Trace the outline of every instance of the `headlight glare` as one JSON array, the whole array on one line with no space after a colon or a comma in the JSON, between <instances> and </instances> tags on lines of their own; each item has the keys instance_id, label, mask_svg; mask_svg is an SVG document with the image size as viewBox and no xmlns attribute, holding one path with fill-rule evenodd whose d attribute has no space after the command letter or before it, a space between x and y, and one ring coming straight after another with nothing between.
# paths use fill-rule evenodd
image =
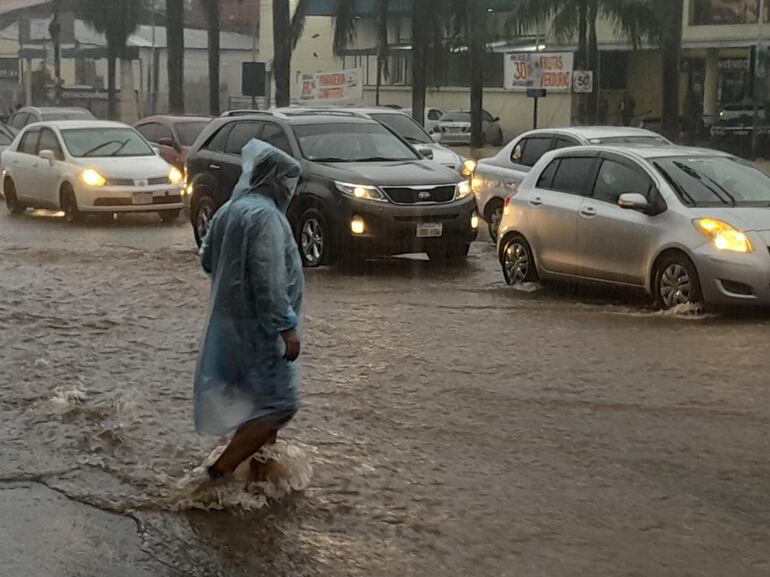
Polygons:
<instances>
[{"instance_id":1,"label":"headlight glare","mask_svg":"<svg viewBox=\"0 0 770 577\"><path fill-rule=\"evenodd\" d=\"M376 187L367 185L362 185L339 182L335 182L337 189L342 193L357 199L369 200L383 202L387 202L387 200L383 193Z\"/></svg>"},{"instance_id":2,"label":"headlight glare","mask_svg":"<svg viewBox=\"0 0 770 577\"><path fill-rule=\"evenodd\" d=\"M100 173L93 169L86 169L81 173L80 178L83 183L89 186L99 187L106 185L106 180Z\"/></svg>"},{"instance_id":3,"label":"headlight glare","mask_svg":"<svg viewBox=\"0 0 770 577\"><path fill-rule=\"evenodd\" d=\"M467 159L463 164L462 175L468 177L472 176L475 170L477 165L476 161L472 159Z\"/></svg>"},{"instance_id":4,"label":"headlight glare","mask_svg":"<svg viewBox=\"0 0 770 577\"><path fill-rule=\"evenodd\" d=\"M457 184L456 188L455 197L456 199L460 199L464 198L472 193L472 189L470 181L465 180Z\"/></svg>"},{"instance_id":5,"label":"headlight glare","mask_svg":"<svg viewBox=\"0 0 770 577\"><path fill-rule=\"evenodd\" d=\"M184 180L184 175L179 169L175 167L171 167L168 177L170 184L175 185L181 184Z\"/></svg>"},{"instance_id":6,"label":"headlight glare","mask_svg":"<svg viewBox=\"0 0 770 577\"><path fill-rule=\"evenodd\" d=\"M754 251L750 241L746 235L729 224L719 220L707 218L693 220L695 225L704 235L708 237L716 248L723 251L728 251L740 253L749 253Z\"/></svg>"}]
</instances>

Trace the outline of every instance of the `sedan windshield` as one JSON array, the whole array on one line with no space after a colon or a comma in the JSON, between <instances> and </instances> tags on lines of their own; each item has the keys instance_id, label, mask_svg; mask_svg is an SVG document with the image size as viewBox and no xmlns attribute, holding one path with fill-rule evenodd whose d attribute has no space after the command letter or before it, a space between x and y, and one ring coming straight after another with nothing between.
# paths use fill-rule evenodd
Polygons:
<instances>
[{"instance_id":1,"label":"sedan windshield","mask_svg":"<svg viewBox=\"0 0 770 577\"><path fill-rule=\"evenodd\" d=\"M750 164L735 157L709 156L696 156L692 157L670 157L657 159L653 163L675 190L683 202L691 206L770 206L770 177Z\"/></svg>"},{"instance_id":2,"label":"sedan windshield","mask_svg":"<svg viewBox=\"0 0 770 577\"><path fill-rule=\"evenodd\" d=\"M304 157L309 160L320 162L345 162L404 161L419 158L414 151L381 125L374 123L335 123L333 124L312 124L295 126L294 130Z\"/></svg>"},{"instance_id":3,"label":"sedan windshield","mask_svg":"<svg viewBox=\"0 0 770 577\"><path fill-rule=\"evenodd\" d=\"M440 122L471 122L471 116L469 112L447 112L440 118Z\"/></svg>"},{"instance_id":4,"label":"sedan windshield","mask_svg":"<svg viewBox=\"0 0 770 577\"><path fill-rule=\"evenodd\" d=\"M408 116L404 114L389 114L369 114L372 118L390 128L394 132L409 142L424 144L433 142L429 135L426 133L418 123Z\"/></svg>"},{"instance_id":5,"label":"sedan windshield","mask_svg":"<svg viewBox=\"0 0 770 577\"><path fill-rule=\"evenodd\" d=\"M62 130L62 136L67 149L73 157L114 157L153 156L154 152L134 129L128 128L111 127L107 128L94 128L68 129Z\"/></svg>"},{"instance_id":6,"label":"sedan windshield","mask_svg":"<svg viewBox=\"0 0 770 577\"><path fill-rule=\"evenodd\" d=\"M209 122L203 121L183 122L176 125L176 129L178 136L181 145L187 147L191 146Z\"/></svg>"}]
</instances>

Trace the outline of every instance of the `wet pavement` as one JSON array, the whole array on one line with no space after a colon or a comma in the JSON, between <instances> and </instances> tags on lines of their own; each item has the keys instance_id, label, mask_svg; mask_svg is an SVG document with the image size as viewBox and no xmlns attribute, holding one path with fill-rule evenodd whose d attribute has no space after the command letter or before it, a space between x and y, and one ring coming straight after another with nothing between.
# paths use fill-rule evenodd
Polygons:
<instances>
[{"instance_id":1,"label":"wet pavement","mask_svg":"<svg viewBox=\"0 0 770 577\"><path fill-rule=\"evenodd\" d=\"M183 221L165 227L150 216L72 226L50 216L11 217L0 214L0 420L0 557L8 574L42 577L115 575L458 576L756 576L770 574L770 509L768 312L681 316L656 313L641 295L559 287L513 290L503 285L490 242L477 242L466 265L444 268L418 258L376 260L359 266L308 271L302 412L285 432L285 447L314 472L305 490L271 499L242 498L242 487L231 487L218 502L177 499L176 484L222 440L196 437L192 423L192 375L207 298L207 280L198 267L190 229Z\"/></svg>"}]
</instances>

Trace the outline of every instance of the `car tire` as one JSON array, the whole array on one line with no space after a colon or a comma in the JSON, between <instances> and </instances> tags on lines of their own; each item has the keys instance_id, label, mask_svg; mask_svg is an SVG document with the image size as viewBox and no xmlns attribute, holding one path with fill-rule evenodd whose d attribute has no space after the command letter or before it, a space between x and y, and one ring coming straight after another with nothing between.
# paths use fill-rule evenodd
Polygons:
<instances>
[{"instance_id":1,"label":"car tire","mask_svg":"<svg viewBox=\"0 0 770 577\"><path fill-rule=\"evenodd\" d=\"M60 206L63 211L66 222L71 223L81 222L83 219L83 214L79 209L76 196L73 189L70 185L66 184L62 186L60 193Z\"/></svg>"},{"instance_id":2,"label":"car tire","mask_svg":"<svg viewBox=\"0 0 770 577\"><path fill-rule=\"evenodd\" d=\"M307 268L314 268L332 262L331 232L326 218L320 210L313 208L309 208L303 212L298 222L296 233L296 238L303 266Z\"/></svg>"},{"instance_id":3,"label":"car tire","mask_svg":"<svg viewBox=\"0 0 770 577\"><path fill-rule=\"evenodd\" d=\"M530 246L525 238L519 234L514 234L507 237L500 252L500 260L505 280L508 285L522 284L528 282L537 282L539 279L534 257Z\"/></svg>"},{"instance_id":4,"label":"car tire","mask_svg":"<svg viewBox=\"0 0 770 577\"><path fill-rule=\"evenodd\" d=\"M14 182L9 178L5 180L4 191L5 199L7 208L10 214L15 215L19 215L25 212L27 207L18 201L17 193Z\"/></svg>"},{"instance_id":5,"label":"car tire","mask_svg":"<svg viewBox=\"0 0 770 577\"><path fill-rule=\"evenodd\" d=\"M216 211L216 205L211 197L205 195L200 197L191 216L191 220L197 245L200 247L207 232Z\"/></svg>"},{"instance_id":6,"label":"car tire","mask_svg":"<svg viewBox=\"0 0 770 577\"><path fill-rule=\"evenodd\" d=\"M699 276L693 263L685 254L678 252L672 252L664 256L656 265L653 287L655 303L658 308L668 310L681 305L703 305L703 296Z\"/></svg>"},{"instance_id":7,"label":"car tire","mask_svg":"<svg viewBox=\"0 0 770 577\"><path fill-rule=\"evenodd\" d=\"M470 244L455 245L449 245L427 249L426 252L429 258L433 262L446 263L463 261L467 256L470 249Z\"/></svg>"},{"instance_id":8,"label":"car tire","mask_svg":"<svg viewBox=\"0 0 770 577\"><path fill-rule=\"evenodd\" d=\"M504 203L498 199L494 199L490 201L486 210L487 215L485 220L487 221L489 233L494 243L496 243L498 238L500 224L503 216Z\"/></svg>"},{"instance_id":9,"label":"car tire","mask_svg":"<svg viewBox=\"0 0 770 577\"><path fill-rule=\"evenodd\" d=\"M497 135L495 139L491 144L496 147L502 146L503 144L504 139L503 135L502 130L499 130Z\"/></svg>"},{"instance_id":10,"label":"car tire","mask_svg":"<svg viewBox=\"0 0 770 577\"><path fill-rule=\"evenodd\" d=\"M158 213L162 222L165 224L169 224L175 222L178 218L181 212L181 209L173 209L171 210L167 210L159 211Z\"/></svg>"}]
</instances>

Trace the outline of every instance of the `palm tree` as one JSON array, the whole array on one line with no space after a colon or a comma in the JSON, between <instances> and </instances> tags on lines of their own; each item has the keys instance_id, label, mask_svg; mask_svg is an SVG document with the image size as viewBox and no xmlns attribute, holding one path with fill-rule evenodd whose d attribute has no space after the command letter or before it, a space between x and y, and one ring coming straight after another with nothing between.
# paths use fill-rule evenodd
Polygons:
<instances>
[{"instance_id":1,"label":"palm tree","mask_svg":"<svg viewBox=\"0 0 770 577\"><path fill-rule=\"evenodd\" d=\"M166 24L167 46L167 71L169 86L169 108L172 113L183 114L185 107L184 98L184 38L185 24L184 20L185 12L184 0L166 0Z\"/></svg>"},{"instance_id":2,"label":"palm tree","mask_svg":"<svg viewBox=\"0 0 770 577\"><path fill-rule=\"evenodd\" d=\"M108 77L108 111L110 118L116 119L118 115L118 110L116 94L116 59L123 56L129 36L137 29L143 4L143 0L112 0L106 3L102 0L77 0L75 7L77 16L98 32L104 34L107 42Z\"/></svg>"},{"instance_id":3,"label":"palm tree","mask_svg":"<svg viewBox=\"0 0 770 577\"><path fill-rule=\"evenodd\" d=\"M659 12L661 21L660 40L662 71L662 108L661 121L663 134L670 139L677 139L680 131L679 106L679 97L681 50L683 19L683 0L655 0L655 4Z\"/></svg>"},{"instance_id":4,"label":"palm tree","mask_svg":"<svg viewBox=\"0 0 770 577\"><path fill-rule=\"evenodd\" d=\"M388 34L389 0L376 0L376 7L377 47L377 72L375 102L378 107L381 104L380 99L381 85L383 81L389 75L387 60L389 45Z\"/></svg>"},{"instance_id":5,"label":"palm tree","mask_svg":"<svg viewBox=\"0 0 770 577\"><path fill-rule=\"evenodd\" d=\"M206 4L208 24L207 30L208 44L209 97L209 111L212 116L218 116L220 112L220 29L219 31L220 19L219 0L206 0Z\"/></svg>"},{"instance_id":6,"label":"palm tree","mask_svg":"<svg viewBox=\"0 0 770 577\"><path fill-rule=\"evenodd\" d=\"M278 107L290 106L290 83L291 69L292 35L289 0L273 0L273 33L274 51L273 72L276 88L275 100Z\"/></svg>"}]
</instances>

